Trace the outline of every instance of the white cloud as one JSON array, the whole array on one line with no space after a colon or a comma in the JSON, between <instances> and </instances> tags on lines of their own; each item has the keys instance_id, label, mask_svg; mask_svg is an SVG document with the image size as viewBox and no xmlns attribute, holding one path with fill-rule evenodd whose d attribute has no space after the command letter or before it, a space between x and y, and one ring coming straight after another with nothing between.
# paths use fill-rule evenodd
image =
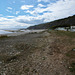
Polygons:
<instances>
[{"instance_id":1,"label":"white cloud","mask_svg":"<svg viewBox=\"0 0 75 75\"><path fill-rule=\"evenodd\" d=\"M7 9L6 10L6 11L12 13L12 11Z\"/></svg>"},{"instance_id":2,"label":"white cloud","mask_svg":"<svg viewBox=\"0 0 75 75\"><path fill-rule=\"evenodd\" d=\"M35 7L33 11L28 10L24 12L29 13L31 13L29 14L36 15L36 16L40 13L44 13L42 12L46 11L46 8L42 8L47 6L46 5L40 4L38 4L36 8Z\"/></svg>"},{"instance_id":3,"label":"white cloud","mask_svg":"<svg viewBox=\"0 0 75 75\"><path fill-rule=\"evenodd\" d=\"M44 21L45 22L53 21L54 20L67 17L71 15L75 14L75 7L74 9L75 5L75 0L61 0L57 1L58 2L48 4L46 8L44 8L38 7L33 10L34 11L29 11L29 10L26 12L34 15L41 13L44 14L40 16L43 18L45 18ZM37 15L37 17L38 17L38 16Z\"/></svg>"},{"instance_id":4,"label":"white cloud","mask_svg":"<svg viewBox=\"0 0 75 75\"><path fill-rule=\"evenodd\" d=\"M42 4L38 4L38 7L44 7L46 6Z\"/></svg>"},{"instance_id":5,"label":"white cloud","mask_svg":"<svg viewBox=\"0 0 75 75\"><path fill-rule=\"evenodd\" d=\"M75 14L75 7L74 9L75 5L75 0L64 0L66 1L61 0L59 1L58 1L55 3L49 4L47 8L46 7L46 11L51 11L53 12L49 14L50 16L50 14L53 15L58 18L62 18Z\"/></svg>"},{"instance_id":6,"label":"white cloud","mask_svg":"<svg viewBox=\"0 0 75 75\"><path fill-rule=\"evenodd\" d=\"M12 8L11 7L7 7L6 11L11 13L12 12Z\"/></svg>"},{"instance_id":7,"label":"white cloud","mask_svg":"<svg viewBox=\"0 0 75 75\"><path fill-rule=\"evenodd\" d=\"M28 16L22 15L16 17L12 16L7 16L6 18L4 17L0 17L0 30L2 27L5 28L3 27L8 28L20 26L19 27L25 26L26 27L33 25L38 23L36 22L41 23L43 22L42 17L38 15L38 17L29 16L27 15ZM7 18L11 17L11 19L9 19Z\"/></svg>"},{"instance_id":8,"label":"white cloud","mask_svg":"<svg viewBox=\"0 0 75 75\"><path fill-rule=\"evenodd\" d=\"M6 11L12 13L12 14L16 14L16 15L20 13L20 11L16 11L16 9L12 9L11 7L7 7Z\"/></svg>"},{"instance_id":9,"label":"white cloud","mask_svg":"<svg viewBox=\"0 0 75 75\"><path fill-rule=\"evenodd\" d=\"M12 8L11 7L7 7L7 9L12 10Z\"/></svg>"},{"instance_id":10,"label":"white cloud","mask_svg":"<svg viewBox=\"0 0 75 75\"><path fill-rule=\"evenodd\" d=\"M49 0L38 0L38 2L44 1L45 2L49 2Z\"/></svg>"},{"instance_id":11,"label":"white cloud","mask_svg":"<svg viewBox=\"0 0 75 75\"><path fill-rule=\"evenodd\" d=\"M35 7L33 11L27 10L26 13L29 13L33 15L38 15L40 13L44 13L42 12L46 11L46 9L38 7L36 9Z\"/></svg>"},{"instance_id":12,"label":"white cloud","mask_svg":"<svg viewBox=\"0 0 75 75\"><path fill-rule=\"evenodd\" d=\"M26 10L31 8L35 6L32 5L22 5L21 8L22 10Z\"/></svg>"},{"instance_id":13,"label":"white cloud","mask_svg":"<svg viewBox=\"0 0 75 75\"><path fill-rule=\"evenodd\" d=\"M16 21L23 23L32 24L37 24L37 22L38 20L40 24L40 21L41 23L42 17L38 15L38 17L30 16L23 16L25 15L16 17Z\"/></svg>"},{"instance_id":14,"label":"white cloud","mask_svg":"<svg viewBox=\"0 0 75 75\"><path fill-rule=\"evenodd\" d=\"M16 15L20 13L20 11L16 11Z\"/></svg>"},{"instance_id":15,"label":"white cloud","mask_svg":"<svg viewBox=\"0 0 75 75\"><path fill-rule=\"evenodd\" d=\"M14 16L5 16L8 18L12 18L16 16Z\"/></svg>"},{"instance_id":16,"label":"white cloud","mask_svg":"<svg viewBox=\"0 0 75 75\"><path fill-rule=\"evenodd\" d=\"M15 19L16 18L13 18L9 19L4 17L0 17L0 29L3 28L12 28L18 25L20 25L20 27L23 23L16 22Z\"/></svg>"},{"instance_id":17,"label":"white cloud","mask_svg":"<svg viewBox=\"0 0 75 75\"><path fill-rule=\"evenodd\" d=\"M1 17L0 18L0 22L2 22L8 20L7 18Z\"/></svg>"},{"instance_id":18,"label":"white cloud","mask_svg":"<svg viewBox=\"0 0 75 75\"><path fill-rule=\"evenodd\" d=\"M46 2L50 2L51 3L53 1L58 1L56 0L38 0L38 2L42 2L40 1Z\"/></svg>"}]
</instances>

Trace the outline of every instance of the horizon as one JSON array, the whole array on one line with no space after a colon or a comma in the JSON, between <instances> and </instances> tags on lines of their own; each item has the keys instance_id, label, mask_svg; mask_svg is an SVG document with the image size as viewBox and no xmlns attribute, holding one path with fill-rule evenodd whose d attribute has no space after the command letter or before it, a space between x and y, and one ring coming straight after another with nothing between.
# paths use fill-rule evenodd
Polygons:
<instances>
[{"instance_id":1,"label":"horizon","mask_svg":"<svg viewBox=\"0 0 75 75\"><path fill-rule=\"evenodd\" d=\"M3 29L8 28L26 28L33 25L37 25L43 23L49 22L60 19L75 15L75 7L74 9L75 5L75 0L35 0L37 1L33 0L32 1L31 3L31 0L16 0L10 1L12 0L8 1L10 0L5 1L7 0L2 0L0 3L0 29L5 28Z\"/></svg>"}]
</instances>

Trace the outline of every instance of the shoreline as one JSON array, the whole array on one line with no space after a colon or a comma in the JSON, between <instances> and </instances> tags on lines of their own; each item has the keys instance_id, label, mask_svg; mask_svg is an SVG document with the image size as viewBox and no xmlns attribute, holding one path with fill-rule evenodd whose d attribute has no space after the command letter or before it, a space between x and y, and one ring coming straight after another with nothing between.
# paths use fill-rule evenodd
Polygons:
<instances>
[{"instance_id":1,"label":"shoreline","mask_svg":"<svg viewBox=\"0 0 75 75\"><path fill-rule=\"evenodd\" d=\"M4 34L0 34L0 36L6 35L7 36L16 36L25 34L32 33L38 33L46 30L42 29L40 30L16 30L18 31L13 30L13 32ZM7 30L9 32L12 30ZM5 31L6 31L6 30L5 29Z\"/></svg>"}]
</instances>

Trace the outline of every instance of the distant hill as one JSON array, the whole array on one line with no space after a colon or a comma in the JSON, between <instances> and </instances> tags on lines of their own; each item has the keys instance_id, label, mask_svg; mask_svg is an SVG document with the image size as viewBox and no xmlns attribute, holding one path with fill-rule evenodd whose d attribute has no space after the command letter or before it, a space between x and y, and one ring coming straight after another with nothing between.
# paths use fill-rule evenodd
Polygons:
<instances>
[{"instance_id":1,"label":"distant hill","mask_svg":"<svg viewBox=\"0 0 75 75\"><path fill-rule=\"evenodd\" d=\"M75 15L73 16L72 16L62 19L57 20L50 22L37 25L28 27L27 29L50 29L48 28L54 29L58 27L64 27L75 26Z\"/></svg>"}]
</instances>

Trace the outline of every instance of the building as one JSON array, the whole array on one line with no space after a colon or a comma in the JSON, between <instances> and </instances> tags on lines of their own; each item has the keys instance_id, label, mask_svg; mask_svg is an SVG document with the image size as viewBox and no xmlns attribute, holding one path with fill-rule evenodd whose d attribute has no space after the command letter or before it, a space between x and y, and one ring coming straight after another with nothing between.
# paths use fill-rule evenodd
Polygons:
<instances>
[{"instance_id":1,"label":"building","mask_svg":"<svg viewBox=\"0 0 75 75\"><path fill-rule=\"evenodd\" d=\"M57 30L68 31L75 32L75 26L71 26L69 27L59 27L54 30Z\"/></svg>"}]
</instances>

